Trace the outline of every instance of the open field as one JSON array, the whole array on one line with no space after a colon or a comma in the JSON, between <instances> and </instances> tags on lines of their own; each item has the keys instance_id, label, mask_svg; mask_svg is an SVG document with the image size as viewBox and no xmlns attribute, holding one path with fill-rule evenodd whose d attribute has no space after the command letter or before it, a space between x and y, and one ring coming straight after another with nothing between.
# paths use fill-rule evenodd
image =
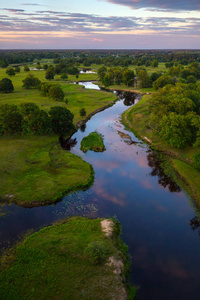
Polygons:
<instances>
[{"instance_id":1,"label":"open field","mask_svg":"<svg viewBox=\"0 0 200 300\"><path fill-rule=\"evenodd\" d=\"M5 137L1 137L0 150L1 175L0 184L0 198L7 202L14 201L18 204L28 206L41 205L47 203L52 203L60 199L64 193L79 188L83 188L92 183L93 177L93 172L90 166L84 162L78 157L70 153L58 148L58 136L54 135L50 136L35 136L23 137L17 136ZM68 100L68 103L55 101L46 97L41 95L40 91L33 89L22 89L22 80L26 77L27 72L22 71L11 77L14 87L14 92L8 94L0 93L0 104L13 104L17 105L27 102L34 102L42 109L48 112L52 106L63 106L69 109L74 115L74 124L86 117L80 117L80 109L85 108L87 115L99 108L109 105L117 98L112 93L93 90L88 90L79 85L69 84L65 82L60 82ZM50 156L52 147L54 147L55 153L55 159L59 160L59 164L55 166L52 165ZM41 80L45 81L45 71L30 71L30 73L35 75ZM0 69L0 80L5 77L9 77L5 73L5 69ZM57 80L51 80L52 83L57 83Z\"/></svg>"},{"instance_id":2,"label":"open field","mask_svg":"<svg viewBox=\"0 0 200 300\"><path fill-rule=\"evenodd\" d=\"M125 248L119 238L119 230L115 222L112 237L106 237L105 233L101 231L101 219L97 219L93 220L79 217L75 217L43 229L28 237L14 250L10 252L10 256L1 258L4 267L0 274L0 297L2 300L11 299L74 299L97 299L114 300L125 299L126 293L123 281L124 269L121 265L122 275L114 274L115 266L107 264L109 257L113 257L122 264L125 262Z\"/></svg>"}]
</instances>

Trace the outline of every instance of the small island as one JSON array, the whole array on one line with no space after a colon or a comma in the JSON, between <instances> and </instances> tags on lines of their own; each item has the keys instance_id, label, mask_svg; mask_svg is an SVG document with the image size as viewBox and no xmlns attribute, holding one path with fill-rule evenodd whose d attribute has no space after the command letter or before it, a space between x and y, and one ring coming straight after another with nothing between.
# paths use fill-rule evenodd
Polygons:
<instances>
[{"instance_id":1,"label":"small island","mask_svg":"<svg viewBox=\"0 0 200 300\"><path fill-rule=\"evenodd\" d=\"M29 236L14 249L6 253L2 258L3 265L0 274L0 298L3 299L105 299L119 299L123 300L128 299L128 293L135 294L135 288L127 289L124 281L126 270L126 253L127 247L122 243L120 238L121 228L118 221L109 219L89 219L81 217L74 217L65 220L43 229Z\"/></svg>"},{"instance_id":2,"label":"small island","mask_svg":"<svg viewBox=\"0 0 200 300\"><path fill-rule=\"evenodd\" d=\"M105 146L103 142L103 139L101 134L97 132L91 132L86 138L85 136L81 142L81 148L80 148L83 152L87 152L85 151L89 150L97 152L102 152L106 150Z\"/></svg>"}]
</instances>

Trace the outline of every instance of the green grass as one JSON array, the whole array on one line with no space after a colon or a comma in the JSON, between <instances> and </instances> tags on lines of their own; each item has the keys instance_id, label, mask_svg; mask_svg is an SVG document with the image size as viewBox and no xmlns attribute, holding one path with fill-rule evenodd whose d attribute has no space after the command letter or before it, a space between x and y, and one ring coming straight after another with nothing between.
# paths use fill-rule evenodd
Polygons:
<instances>
[{"instance_id":1,"label":"green grass","mask_svg":"<svg viewBox=\"0 0 200 300\"><path fill-rule=\"evenodd\" d=\"M17 248L10 252L10 255L5 254L1 260L3 267L0 274L0 299L4 300L39 299L50 299L54 300L63 299L74 300L82 299L101 300L120 299L124 285L120 277L113 273L113 268L106 264L107 259L111 256L124 260L124 255L118 250L119 246L119 238L115 236L111 238L106 236L101 230L100 219L93 220L79 217L75 217L49 227L44 228L25 239ZM99 241L104 249L104 255L101 262L97 265L93 263L86 249L91 243Z\"/></svg>"},{"instance_id":2,"label":"green grass","mask_svg":"<svg viewBox=\"0 0 200 300\"><path fill-rule=\"evenodd\" d=\"M193 168L192 163L192 157L198 150L192 147L188 147L181 149L174 148L169 145L158 136L150 129L149 122L149 118L150 114L148 105L148 101L151 96L146 94L137 104L126 111L122 116L123 123L137 135L139 135L145 142L145 136L151 141L151 145L156 149L176 158L172 160L172 164L175 170L178 175L177 182L181 183L181 186L196 200L198 205L200 205L200 184L199 186L200 178L200 172Z\"/></svg>"},{"instance_id":3,"label":"green grass","mask_svg":"<svg viewBox=\"0 0 200 300\"><path fill-rule=\"evenodd\" d=\"M65 93L65 98L68 98L68 103L55 101L46 97L41 95L40 91L33 89L27 90L22 88L22 81L29 73L34 75L42 81L47 81L45 78L45 71L40 70L36 71L24 72L22 67L21 72L11 77L14 87L14 92L8 94L0 93L0 104L14 104L18 105L22 103L29 102L33 102L37 104L40 108L48 112L52 106L63 106L69 109L74 115L74 124L83 119L80 115L79 112L81 108L85 108L88 116L92 112L97 109L108 105L117 98L116 96L110 93L96 90L92 90L86 89L79 85L70 84L64 81L60 81L60 76L55 76L55 79L47 82L55 84L59 83L62 87ZM4 69L0 68L0 80L3 78L8 77ZM84 76L91 75L96 75L94 74L81 74L78 80L91 80Z\"/></svg>"},{"instance_id":4,"label":"green grass","mask_svg":"<svg viewBox=\"0 0 200 300\"><path fill-rule=\"evenodd\" d=\"M88 135L88 136L83 138L81 142L81 149L83 152L87 152L85 151L89 150L97 152L102 152L106 150L106 149L103 142L103 138L102 138L101 134L100 134L96 132L93 132Z\"/></svg>"},{"instance_id":5,"label":"green grass","mask_svg":"<svg viewBox=\"0 0 200 300\"><path fill-rule=\"evenodd\" d=\"M0 175L0 199L7 202L14 201L20 205L31 206L54 202L62 197L63 193L79 188L88 186L92 181L91 167L78 157L67 152L63 155L64 151L60 149L56 155L61 158L60 165L55 168L50 164L49 152L53 144L57 143L58 137L54 136L34 137L13 137L0 137L1 141L0 146L0 162L1 166ZM86 117L80 117L80 109L85 108L87 116L99 108L108 106L116 100L116 96L111 93L93 90L88 90L79 85L70 84L65 82L59 81L65 93L68 100L68 105L64 102L58 102L41 95L40 91L34 89L26 90L22 88L22 81L29 73L33 74L42 81L45 81L45 71L36 71L24 72L22 67L20 72L11 78L15 89L13 93L6 94L0 93L0 104L13 104L17 105L27 102L34 102L42 109L48 112L52 106L63 106L69 109L74 115L74 124ZM0 69L0 80L7 76L4 69ZM94 74L83 74L83 78L81 74L79 79L83 80L84 76L89 75L96 75ZM50 81L52 83L57 83L58 75L55 79Z\"/></svg>"},{"instance_id":6,"label":"green grass","mask_svg":"<svg viewBox=\"0 0 200 300\"><path fill-rule=\"evenodd\" d=\"M87 188L93 181L93 171L90 165L77 156L63 150L62 150L58 144L58 138L55 136L33 136L35 137L19 138L2 137L0 147L0 159L1 163L0 176L0 189L1 201L6 202L15 202L20 205L25 206L36 206L55 202L61 199L64 193L81 188Z\"/></svg>"}]
</instances>

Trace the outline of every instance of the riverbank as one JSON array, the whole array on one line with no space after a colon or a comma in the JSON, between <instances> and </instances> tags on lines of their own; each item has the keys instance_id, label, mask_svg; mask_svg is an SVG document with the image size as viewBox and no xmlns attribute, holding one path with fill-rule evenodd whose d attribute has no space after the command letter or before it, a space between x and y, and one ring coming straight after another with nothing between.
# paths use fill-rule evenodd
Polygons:
<instances>
[{"instance_id":1,"label":"riverbank","mask_svg":"<svg viewBox=\"0 0 200 300\"><path fill-rule=\"evenodd\" d=\"M0 154L1 168L0 173L1 183L0 188L1 202L6 203L16 203L21 206L27 207L31 207L50 204L59 201L65 193L79 189L84 189L88 187L93 183L94 177L94 172L92 166L77 156L70 153L62 149L59 144L57 136L35 136L33 137L11 137L1 137Z\"/></svg>"},{"instance_id":2,"label":"riverbank","mask_svg":"<svg viewBox=\"0 0 200 300\"><path fill-rule=\"evenodd\" d=\"M0 202L5 203L14 203L26 207L31 207L50 204L57 202L68 192L87 188L93 183L94 177L94 172L91 166L77 156L65 151L59 147L58 136L53 135L49 136L9 136L1 137L0 154L0 161L1 165L0 176ZM110 93L96 90L83 89L80 85L61 83L63 89L67 97L68 102L58 102L43 96L39 91L34 89L26 90L22 89L22 81L27 74L22 71L13 78L12 78L15 89L14 93L6 94L0 94L0 104L13 104L17 105L27 102L32 102L38 105L42 109L48 112L52 106L62 106L68 108L74 115L74 124L84 121L84 123L96 113L114 104L116 100L116 96ZM41 80L44 79L45 72L32 71L29 73L39 76ZM87 118L80 116L80 111L83 107L86 110ZM2 78L4 70L1 69L0 74Z\"/></svg>"},{"instance_id":3,"label":"riverbank","mask_svg":"<svg viewBox=\"0 0 200 300\"><path fill-rule=\"evenodd\" d=\"M90 219L78 217L74 217L58 223L52 226L44 228L28 237L15 248L6 253L1 259L2 264L0 276L0 297L2 300L9 299L91 299L123 300L128 299L128 295L125 285L126 262L127 248L120 239L120 224L114 220ZM134 299L135 290L131 287L132 298L129 299Z\"/></svg>"},{"instance_id":4,"label":"riverbank","mask_svg":"<svg viewBox=\"0 0 200 300\"><path fill-rule=\"evenodd\" d=\"M149 121L150 112L148 106L148 101L151 95L145 95L137 104L129 109L123 113L122 118L122 123L126 126L138 136L145 142L151 145L152 148L160 151L165 154L165 159L166 163L163 164L164 170L166 165L168 166L166 167L168 175L172 176L174 180L186 190L197 203L198 206L200 206L200 188L199 184L200 178L200 172L195 169L192 165L192 158L197 150L191 147L187 147L183 149L179 149L170 147L167 143L154 134L148 125ZM171 166L171 170L169 170L169 165Z\"/></svg>"}]
</instances>

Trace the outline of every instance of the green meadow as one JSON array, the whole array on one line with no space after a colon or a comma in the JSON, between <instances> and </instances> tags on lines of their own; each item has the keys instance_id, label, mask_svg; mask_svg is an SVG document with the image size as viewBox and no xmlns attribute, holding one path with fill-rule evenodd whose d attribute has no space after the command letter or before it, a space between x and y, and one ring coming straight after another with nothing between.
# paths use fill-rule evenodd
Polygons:
<instances>
[{"instance_id":1,"label":"green meadow","mask_svg":"<svg viewBox=\"0 0 200 300\"><path fill-rule=\"evenodd\" d=\"M58 136L54 135L48 136L7 136L1 137L0 150L1 175L0 184L0 198L2 202L15 202L24 206L32 206L52 203L60 199L64 193L73 190L86 187L93 182L93 172L91 166L86 163L79 158L64 150L59 147ZM29 73L34 75L44 82L45 81L45 71L41 70L25 72L21 66L21 71L14 76L10 77L5 73L6 69L0 69L0 79L5 78L10 78L14 86L14 93L0 93L0 104L13 104L18 105L22 103L29 102L35 103L42 109L48 112L52 106L63 106L70 110L74 115L74 124L86 117L80 117L80 109L85 108L86 112L86 116L97 109L110 105L117 98L113 94L95 90L87 90L82 86L59 80L59 76L55 76L54 80L49 81L52 83L61 85L68 103L55 101L45 96L42 96L39 90L35 89L26 89L22 88L22 81ZM80 74L79 80L89 80L88 75L95 79L96 74ZM53 164L51 158L54 157ZM71 79L69 75L68 81ZM55 152L52 157L53 151Z\"/></svg>"},{"instance_id":2,"label":"green meadow","mask_svg":"<svg viewBox=\"0 0 200 300\"><path fill-rule=\"evenodd\" d=\"M122 275L114 274L115 267L107 263L110 256L124 264L126 261L126 255L127 247L121 243L119 225L114 221L113 233L111 237L107 237L101 229L101 223L102 219L91 219L75 217L58 223L52 226L44 228L28 237L15 248L1 258L2 266L0 272L0 297L2 300L13 299L17 300L26 299L81 299L85 300L94 299L100 300L101 299L109 300L113 299L125 299L126 293L123 280L125 273L125 268L122 268ZM132 298L136 291L132 288Z\"/></svg>"}]
</instances>

